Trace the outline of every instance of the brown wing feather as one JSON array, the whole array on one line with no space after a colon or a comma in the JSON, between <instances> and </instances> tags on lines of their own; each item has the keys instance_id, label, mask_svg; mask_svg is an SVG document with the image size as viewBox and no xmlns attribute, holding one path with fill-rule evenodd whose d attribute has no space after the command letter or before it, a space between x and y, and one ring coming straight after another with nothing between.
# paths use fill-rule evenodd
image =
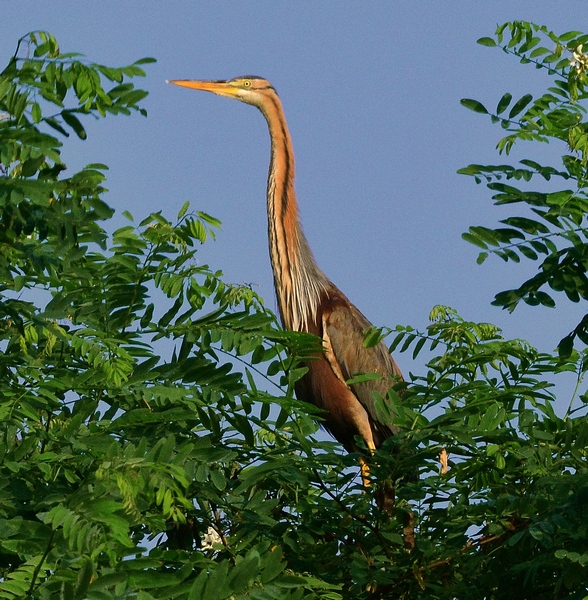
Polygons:
<instances>
[{"instance_id":1,"label":"brown wing feather","mask_svg":"<svg viewBox=\"0 0 588 600\"><path fill-rule=\"evenodd\" d=\"M366 318L333 284L320 301L316 320L311 322L310 331L323 339L324 352L305 364L309 370L296 385L296 394L299 399L312 403L325 411L323 426L350 451L356 451L355 437L361 435L369 449L379 448L384 440L396 432L397 428L379 421L372 392L377 391L384 399L392 383L391 376L401 377L400 370L392 358L385 344L381 343L371 349L363 346L364 332L372 325ZM345 382L360 373L379 373L385 379L350 385Z\"/></svg>"},{"instance_id":2,"label":"brown wing feather","mask_svg":"<svg viewBox=\"0 0 588 600\"><path fill-rule=\"evenodd\" d=\"M331 346L333 355L340 370L342 378L346 381L361 373L377 373L385 377L385 379L350 385L350 389L368 413L376 447L380 446L385 439L397 431L395 427L381 423L376 413L372 392L377 391L384 399L392 383L390 376L401 378L400 370L383 342L370 349L363 345L364 333L371 325L365 316L344 297L338 302L332 303L330 309L323 312L323 337L327 345Z\"/></svg>"},{"instance_id":3,"label":"brown wing feather","mask_svg":"<svg viewBox=\"0 0 588 600\"><path fill-rule=\"evenodd\" d=\"M335 375L331 365L324 355L319 355L316 359L307 363L308 371L305 376L296 383L296 394L299 399L312 403L325 411L323 425L350 453L358 450L355 440L356 436L360 436L364 439L367 446L373 449L376 447L373 437L369 414L358 400L350 388Z\"/></svg>"}]
</instances>

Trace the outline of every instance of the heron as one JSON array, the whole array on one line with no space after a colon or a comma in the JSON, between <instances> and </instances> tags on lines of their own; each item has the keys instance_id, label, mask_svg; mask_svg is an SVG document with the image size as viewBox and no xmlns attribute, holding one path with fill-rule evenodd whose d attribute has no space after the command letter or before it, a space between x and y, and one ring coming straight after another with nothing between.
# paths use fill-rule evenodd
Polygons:
<instances>
[{"instance_id":1,"label":"heron","mask_svg":"<svg viewBox=\"0 0 588 600\"><path fill-rule=\"evenodd\" d=\"M257 76L243 76L228 80L171 80L170 83L187 88L205 91L244 102L258 108L267 121L271 146L267 193L267 203L269 250L279 313L285 330L313 333L322 340L322 352L306 363L307 372L295 385L296 398L316 405L324 414L323 427L338 440L348 452L362 452L360 439L372 455L388 438L399 431L397 427L381 418L377 410L374 392L385 398L392 385L402 379L401 371L382 340L372 348L364 345L365 332L372 324L318 266L302 229L294 183L295 177L293 146L280 98L270 81ZM350 382L357 374L376 373L382 377L358 383ZM365 485L369 485L369 467L365 458L360 464Z\"/></svg>"}]
</instances>

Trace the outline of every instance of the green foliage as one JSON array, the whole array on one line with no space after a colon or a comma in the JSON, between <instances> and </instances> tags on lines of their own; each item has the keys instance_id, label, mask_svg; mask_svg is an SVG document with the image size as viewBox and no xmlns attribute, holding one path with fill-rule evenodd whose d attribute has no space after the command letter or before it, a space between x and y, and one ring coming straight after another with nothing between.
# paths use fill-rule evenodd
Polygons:
<instances>
[{"instance_id":1,"label":"green foliage","mask_svg":"<svg viewBox=\"0 0 588 600\"><path fill-rule=\"evenodd\" d=\"M424 374L393 386L386 398L375 398L382 418L394 419L401 430L370 461L373 486L364 488L358 475L357 455L345 455L338 444L316 436L320 413L293 398L294 383L306 370L301 364L320 349L314 336L283 331L250 288L226 284L221 273L203 264L199 253L219 223L184 203L174 220L159 212L134 221L110 234L102 224L114 212L101 198L105 165L91 165L69 176L61 157L63 138L72 131L84 139L83 117L141 112L142 93L128 80L143 74L140 61L121 70L90 63L78 56L61 54L53 37L39 31L24 38L0 78L0 269L0 599L153 600L404 598L581 598L586 594L588 501L586 394L581 392L588 359L570 343L561 356L542 354L521 340L505 340L496 326L467 322L447 307L436 307L424 333L407 326L366 332L366 346L388 335L395 353L432 353ZM500 188L501 203L526 203L537 209L534 216L510 216L505 232L473 227L469 238L487 251L506 252L504 239L518 257L523 234L530 251L549 258L564 241L576 248L581 242L582 194L564 200L554 192L522 192ZM467 167L480 181L574 178L571 174L522 160L523 167ZM511 54L538 50L520 31L544 31L518 23L480 42L487 46L504 44ZM374 501L380 482L395 482L397 503L392 515L381 513ZM535 104L503 95L495 112L522 119ZM552 381L574 374L578 385L561 412ZM531 58L557 74L564 68L541 53ZM563 235L557 228L569 225L573 211L577 238ZM448 471L439 468L439 456L448 453ZM463 103L480 113L489 112L478 102ZM405 544L413 522L416 547ZM375 376L357 373L357 381Z\"/></svg>"},{"instance_id":2,"label":"green foliage","mask_svg":"<svg viewBox=\"0 0 588 600\"><path fill-rule=\"evenodd\" d=\"M279 536L254 531L276 523L280 484L264 485L267 474L255 466L269 452L272 468L283 468L286 481L300 457L289 459L296 436L313 452L305 436L318 426L290 397L297 371L283 349L287 344L300 356L317 349L312 336L291 336L276 329L274 319L251 289L227 285L216 272L196 261L196 253L219 225L217 220L184 204L174 222L157 212L136 223L127 211L130 224L109 234L99 223L114 213L101 199L105 165L92 165L68 177L61 153L62 140L71 130L84 140L83 115L146 113L138 104L147 94L128 81L143 73L144 59L121 69L85 62L79 55L61 54L53 36L40 31L23 38L0 78L0 145L2 149L0 183L1 302L0 307L1 379L0 598L139 598L224 598L256 589L266 597L300 598L312 592L314 597L335 598L330 591L340 587L287 566ZM276 399L256 389L255 372L283 373L282 408L270 419ZM220 547L203 547L203 540L219 531ZM252 366L238 373L231 364L248 356Z\"/></svg>"},{"instance_id":3,"label":"green foliage","mask_svg":"<svg viewBox=\"0 0 588 600\"><path fill-rule=\"evenodd\" d=\"M527 208L526 215L510 217L501 221L505 227L493 228L473 225L463 238L483 249L477 262L483 262L491 253L507 261L519 262L522 258L540 262L537 274L525 281L517 288L504 291L496 295L494 304L512 312L521 301L530 305L556 306L555 293L562 293L571 301L577 303L588 299L588 287L585 273L588 255L586 220L588 208L588 122L585 118L588 95L588 59L582 48L588 41L588 35L574 30L558 36L546 28L523 22L511 22L498 27L495 38L483 38L477 42L483 45L500 47L508 54L518 57L521 63L530 64L546 73L550 78L544 93L535 99L527 93L515 101L510 93L505 93L499 100L495 111L489 111L477 100L462 100L462 105L487 115L509 133L497 143L500 153L509 154L516 143L521 141L560 142L564 153L559 166L548 166L529 159L520 160L518 164L488 165L471 164L458 172L474 177L477 183L485 182L497 205L521 204ZM583 318L561 341L559 347L561 356L569 356L576 339L588 344L588 318ZM556 185L560 182L566 186L563 190Z\"/></svg>"}]
</instances>

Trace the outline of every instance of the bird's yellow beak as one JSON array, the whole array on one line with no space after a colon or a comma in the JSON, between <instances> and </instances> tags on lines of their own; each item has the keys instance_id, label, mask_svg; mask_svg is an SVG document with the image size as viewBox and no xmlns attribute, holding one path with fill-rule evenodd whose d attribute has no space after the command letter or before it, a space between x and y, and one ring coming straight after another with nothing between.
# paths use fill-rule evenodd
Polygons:
<instances>
[{"instance_id":1,"label":"bird's yellow beak","mask_svg":"<svg viewBox=\"0 0 588 600\"><path fill-rule=\"evenodd\" d=\"M225 81L192 80L191 80L170 80L166 82L183 87L205 91L211 92L223 96L234 98L237 96L238 90L240 89L230 84L232 83Z\"/></svg>"}]
</instances>

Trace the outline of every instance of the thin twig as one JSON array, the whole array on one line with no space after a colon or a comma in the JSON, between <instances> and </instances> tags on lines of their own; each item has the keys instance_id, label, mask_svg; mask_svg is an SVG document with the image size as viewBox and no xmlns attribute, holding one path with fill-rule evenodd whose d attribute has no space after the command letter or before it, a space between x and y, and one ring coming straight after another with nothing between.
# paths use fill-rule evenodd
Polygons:
<instances>
[{"instance_id":1,"label":"thin twig","mask_svg":"<svg viewBox=\"0 0 588 600\"><path fill-rule=\"evenodd\" d=\"M33 596L32 595L38 575L49 553L52 548L52 544L55 532L56 531L52 531L48 542L47 547L41 559L38 564L34 569L32 578L30 586L28 592L29 596Z\"/></svg>"}]
</instances>

